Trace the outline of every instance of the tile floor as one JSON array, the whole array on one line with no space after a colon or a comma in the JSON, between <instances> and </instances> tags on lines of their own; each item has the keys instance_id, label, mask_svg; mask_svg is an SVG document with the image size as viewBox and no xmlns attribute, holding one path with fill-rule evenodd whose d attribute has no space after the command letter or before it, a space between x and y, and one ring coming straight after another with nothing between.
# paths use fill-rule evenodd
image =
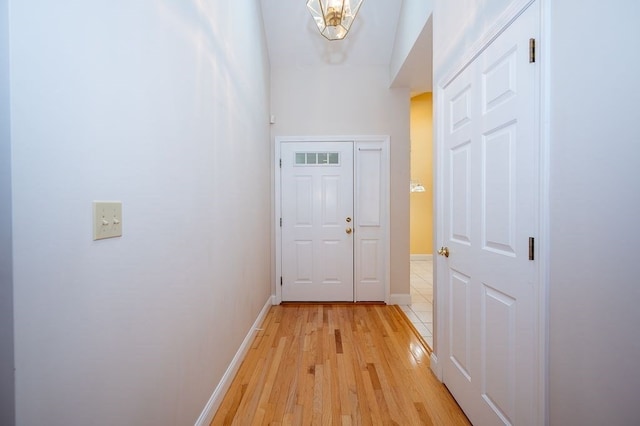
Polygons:
<instances>
[{"instance_id":1,"label":"tile floor","mask_svg":"<svg viewBox=\"0 0 640 426\"><path fill-rule=\"evenodd\" d=\"M402 309L417 330L430 347L433 348L433 268L432 259L427 260L411 260L410 273L410 292L412 301L411 305L401 305Z\"/></svg>"}]
</instances>

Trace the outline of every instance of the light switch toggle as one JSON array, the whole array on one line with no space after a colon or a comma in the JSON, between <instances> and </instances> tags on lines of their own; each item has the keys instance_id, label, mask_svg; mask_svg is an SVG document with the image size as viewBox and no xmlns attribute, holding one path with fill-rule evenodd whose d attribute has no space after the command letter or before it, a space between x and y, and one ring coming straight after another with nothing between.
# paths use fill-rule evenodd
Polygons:
<instances>
[{"instance_id":1,"label":"light switch toggle","mask_svg":"<svg viewBox=\"0 0 640 426\"><path fill-rule=\"evenodd\" d=\"M122 236L122 203L118 201L93 201L93 239L97 240Z\"/></svg>"}]
</instances>

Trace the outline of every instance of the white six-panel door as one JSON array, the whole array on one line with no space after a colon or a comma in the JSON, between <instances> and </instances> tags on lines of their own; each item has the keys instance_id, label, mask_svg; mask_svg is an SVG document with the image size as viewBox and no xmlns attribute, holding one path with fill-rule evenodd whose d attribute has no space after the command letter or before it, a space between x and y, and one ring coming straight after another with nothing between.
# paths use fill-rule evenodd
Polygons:
<instances>
[{"instance_id":1,"label":"white six-panel door","mask_svg":"<svg viewBox=\"0 0 640 426\"><path fill-rule=\"evenodd\" d=\"M443 380L472 422L479 425L534 424L537 407L537 328L536 261L529 258L529 238L537 236L538 178L536 115L536 88L537 64L529 62L529 41L537 35L538 6L535 2L443 90L444 137L442 173L443 185L443 243L450 257L439 256L439 267L444 282L446 311L445 334L438 341L444 345Z\"/></svg>"},{"instance_id":2,"label":"white six-panel door","mask_svg":"<svg viewBox=\"0 0 640 426\"><path fill-rule=\"evenodd\" d=\"M282 244L282 301L354 301L353 270L353 227L354 208L353 199L353 142L290 142L281 144Z\"/></svg>"}]
</instances>

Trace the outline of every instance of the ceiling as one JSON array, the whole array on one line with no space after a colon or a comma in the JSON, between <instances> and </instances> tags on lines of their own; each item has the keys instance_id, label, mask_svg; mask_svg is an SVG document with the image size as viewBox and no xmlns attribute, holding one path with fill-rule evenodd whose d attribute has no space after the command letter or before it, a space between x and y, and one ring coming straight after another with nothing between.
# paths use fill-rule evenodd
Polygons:
<instances>
[{"instance_id":1,"label":"ceiling","mask_svg":"<svg viewBox=\"0 0 640 426\"><path fill-rule=\"evenodd\" d=\"M402 0L365 0L346 38L340 41L329 41L321 36L306 6L306 0L260 0L263 14L271 66L306 66L337 65L354 66L389 65L402 4ZM426 91L430 91L431 83L431 31L423 31L425 39L421 35L393 86L411 87L413 93Z\"/></svg>"}]
</instances>

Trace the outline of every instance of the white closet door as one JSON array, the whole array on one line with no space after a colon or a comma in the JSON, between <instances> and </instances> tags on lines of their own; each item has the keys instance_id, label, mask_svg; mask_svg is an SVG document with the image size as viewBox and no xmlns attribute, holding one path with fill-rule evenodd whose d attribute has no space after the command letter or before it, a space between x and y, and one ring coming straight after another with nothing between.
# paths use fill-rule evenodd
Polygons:
<instances>
[{"instance_id":1,"label":"white closet door","mask_svg":"<svg viewBox=\"0 0 640 426\"><path fill-rule=\"evenodd\" d=\"M529 40L538 33L538 5L537 1L498 37L482 54L444 89L444 160L442 166L443 192L443 242L449 256L438 257L438 269L443 271L446 310L445 335L439 340L444 347L443 380L472 422L479 425L533 424L537 407L538 382L537 359L537 325L536 260L529 260L529 239L537 234L538 175L536 117L536 98L537 64L529 62Z\"/></svg>"}]
</instances>

